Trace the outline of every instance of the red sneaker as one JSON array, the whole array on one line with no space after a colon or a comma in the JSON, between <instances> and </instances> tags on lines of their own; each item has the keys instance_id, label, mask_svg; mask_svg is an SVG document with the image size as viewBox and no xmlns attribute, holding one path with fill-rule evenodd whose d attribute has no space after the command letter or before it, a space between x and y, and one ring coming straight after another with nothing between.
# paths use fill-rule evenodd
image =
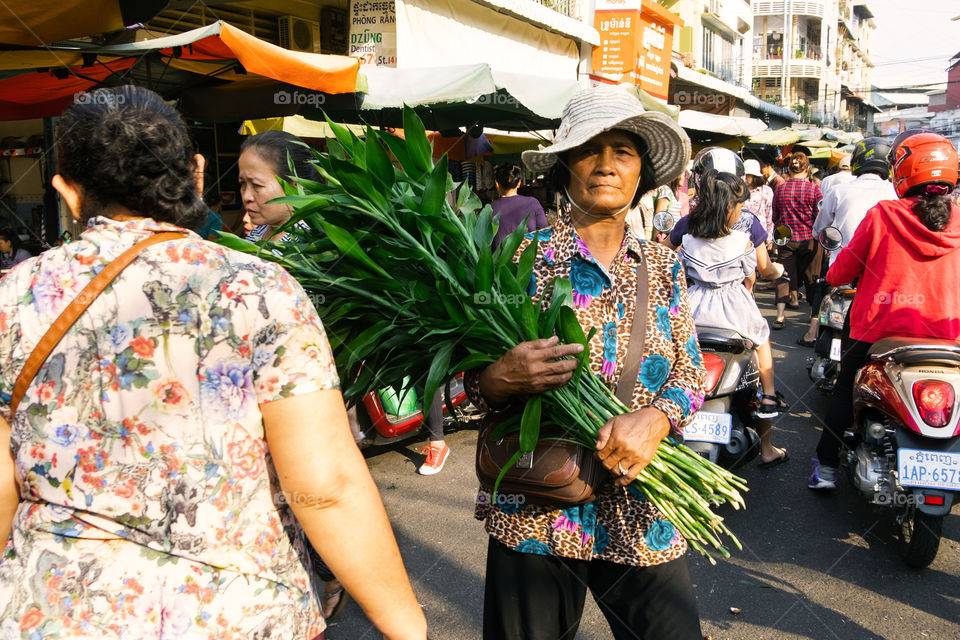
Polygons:
<instances>
[{"instance_id":1,"label":"red sneaker","mask_svg":"<svg viewBox=\"0 0 960 640\"><path fill-rule=\"evenodd\" d=\"M450 452L449 447L444 444L441 448L433 445L429 445L423 448L420 453L426 455L426 460L418 470L421 475L434 475L441 471Z\"/></svg>"}]
</instances>

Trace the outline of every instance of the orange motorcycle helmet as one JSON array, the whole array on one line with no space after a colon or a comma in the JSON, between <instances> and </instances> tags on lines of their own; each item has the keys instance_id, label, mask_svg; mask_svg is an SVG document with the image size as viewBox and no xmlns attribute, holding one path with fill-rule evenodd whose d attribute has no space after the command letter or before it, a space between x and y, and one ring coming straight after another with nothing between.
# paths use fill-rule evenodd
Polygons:
<instances>
[{"instance_id":1,"label":"orange motorcycle helmet","mask_svg":"<svg viewBox=\"0 0 960 640\"><path fill-rule=\"evenodd\" d=\"M960 176L960 158L954 146L943 136L930 132L919 132L894 141L890 156L893 169L893 181L897 195L902 198L920 194L921 188L928 185L941 187L945 195L955 187Z\"/></svg>"}]
</instances>

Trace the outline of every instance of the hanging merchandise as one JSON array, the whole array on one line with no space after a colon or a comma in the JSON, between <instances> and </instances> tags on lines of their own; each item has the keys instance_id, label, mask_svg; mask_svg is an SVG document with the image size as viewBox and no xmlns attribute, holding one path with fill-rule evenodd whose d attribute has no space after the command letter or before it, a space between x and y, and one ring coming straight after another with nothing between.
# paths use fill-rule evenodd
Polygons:
<instances>
[{"instance_id":1,"label":"hanging merchandise","mask_svg":"<svg viewBox=\"0 0 960 640\"><path fill-rule=\"evenodd\" d=\"M463 180L469 185L471 189L476 190L477 188L477 162L465 162L462 164Z\"/></svg>"},{"instance_id":2,"label":"hanging merchandise","mask_svg":"<svg viewBox=\"0 0 960 640\"><path fill-rule=\"evenodd\" d=\"M450 160L448 169L452 179L456 182L464 182L463 173L463 163L455 160Z\"/></svg>"}]
</instances>

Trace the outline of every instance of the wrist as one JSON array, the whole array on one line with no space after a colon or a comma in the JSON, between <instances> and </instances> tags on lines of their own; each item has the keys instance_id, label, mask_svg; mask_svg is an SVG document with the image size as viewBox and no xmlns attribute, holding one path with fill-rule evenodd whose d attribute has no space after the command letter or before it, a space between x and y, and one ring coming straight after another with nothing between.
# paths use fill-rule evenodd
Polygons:
<instances>
[{"instance_id":1,"label":"wrist","mask_svg":"<svg viewBox=\"0 0 960 640\"><path fill-rule=\"evenodd\" d=\"M479 379L479 390L489 406L494 409L501 408L509 402L510 398L510 394L503 387L497 373L499 360L484 369L481 373Z\"/></svg>"}]
</instances>

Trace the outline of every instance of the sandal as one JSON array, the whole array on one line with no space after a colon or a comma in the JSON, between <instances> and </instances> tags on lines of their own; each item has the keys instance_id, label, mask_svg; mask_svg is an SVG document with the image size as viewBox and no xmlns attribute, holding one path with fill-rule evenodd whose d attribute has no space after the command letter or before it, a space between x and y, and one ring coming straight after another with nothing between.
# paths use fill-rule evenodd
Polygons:
<instances>
[{"instance_id":1,"label":"sandal","mask_svg":"<svg viewBox=\"0 0 960 640\"><path fill-rule=\"evenodd\" d=\"M766 462L761 462L756 466L763 469L770 468L786 462L789 460L789 455L786 449L782 449L782 454L771 460Z\"/></svg>"},{"instance_id":2,"label":"sandal","mask_svg":"<svg viewBox=\"0 0 960 640\"><path fill-rule=\"evenodd\" d=\"M336 598L339 598L328 615L324 615L324 619L327 621L334 619L340 612L347 602L348 596L342 585L331 591L325 591L322 598L322 610L326 611L328 603Z\"/></svg>"},{"instance_id":3,"label":"sandal","mask_svg":"<svg viewBox=\"0 0 960 640\"><path fill-rule=\"evenodd\" d=\"M775 330L780 330L784 328L784 320L780 319L776 319L772 324L772 328Z\"/></svg>"},{"instance_id":4,"label":"sandal","mask_svg":"<svg viewBox=\"0 0 960 640\"><path fill-rule=\"evenodd\" d=\"M797 345L804 347L814 347L816 344L816 340L806 340L801 336L796 342Z\"/></svg>"},{"instance_id":5,"label":"sandal","mask_svg":"<svg viewBox=\"0 0 960 640\"><path fill-rule=\"evenodd\" d=\"M785 401L783 395L777 391L775 395L763 394L760 403L757 408L755 414L758 419L772 419L779 416L781 412L785 412L789 410L789 406ZM766 403L763 401L771 401Z\"/></svg>"}]
</instances>

